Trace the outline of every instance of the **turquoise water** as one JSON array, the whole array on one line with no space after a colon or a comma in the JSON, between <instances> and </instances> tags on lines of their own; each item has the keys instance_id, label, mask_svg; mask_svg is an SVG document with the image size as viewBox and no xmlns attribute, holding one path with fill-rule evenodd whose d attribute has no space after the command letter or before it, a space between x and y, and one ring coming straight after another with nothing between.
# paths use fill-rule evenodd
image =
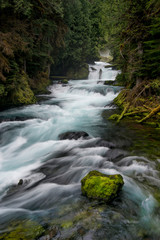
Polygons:
<instances>
[{"instance_id":1,"label":"turquoise water","mask_svg":"<svg viewBox=\"0 0 160 240\"><path fill-rule=\"evenodd\" d=\"M118 95L121 87L102 85L105 80L115 80L118 71L105 67L106 63L96 61L94 65L89 65L90 72L87 80L70 80L68 85L55 83L49 87L51 94L42 96L44 100L34 105L6 110L0 113L0 194L0 223L1 235L12 222L30 219L37 222L47 229L53 226L59 230L55 236L49 239L83 239L98 239L122 239L160 239L160 230L159 205L154 196L154 188L160 187L159 171L157 169L158 159L153 162L145 156L131 153L129 148L132 143L132 137L126 127L122 128L102 118L102 111L112 111L115 107L112 103L114 98ZM90 170L97 170L107 174L119 173L123 176L125 184L119 197L110 205L100 204L95 201L90 201L81 195L81 186L80 181ZM67 131L86 131L89 135L89 139L67 140L59 140L58 135ZM23 179L23 186L17 186L19 179ZM83 227L83 234L77 230ZM44 240L43 236L38 239Z\"/></svg>"}]
</instances>

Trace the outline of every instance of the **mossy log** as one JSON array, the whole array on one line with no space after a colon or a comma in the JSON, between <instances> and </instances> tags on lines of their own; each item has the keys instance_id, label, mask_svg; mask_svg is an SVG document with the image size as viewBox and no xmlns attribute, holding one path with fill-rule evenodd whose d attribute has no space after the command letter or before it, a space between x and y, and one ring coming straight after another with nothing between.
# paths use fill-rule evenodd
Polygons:
<instances>
[{"instance_id":1,"label":"mossy log","mask_svg":"<svg viewBox=\"0 0 160 240\"><path fill-rule=\"evenodd\" d=\"M124 116L128 116L135 115L143 113L147 113L149 111L145 110L140 110L142 111L138 110L140 111L136 111L125 113Z\"/></svg>"},{"instance_id":2,"label":"mossy log","mask_svg":"<svg viewBox=\"0 0 160 240\"><path fill-rule=\"evenodd\" d=\"M152 117L154 115L158 113L159 111L160 113L160 104L159 106L155 108L145 117L139 121L137 122L141 123Z\"/></svg>"},{"instance_id":3,"label":"mossy log","mask_svg":"<svg viewBox=\"0 0 160 240\"><path fill-rule=\"evenodd\" d=\"M123 118L125 114L128 110L130 105L129 101L125 106L123 111L119 117L117 121L118 124L122 118Z\"/></svg>"}]
</instances>

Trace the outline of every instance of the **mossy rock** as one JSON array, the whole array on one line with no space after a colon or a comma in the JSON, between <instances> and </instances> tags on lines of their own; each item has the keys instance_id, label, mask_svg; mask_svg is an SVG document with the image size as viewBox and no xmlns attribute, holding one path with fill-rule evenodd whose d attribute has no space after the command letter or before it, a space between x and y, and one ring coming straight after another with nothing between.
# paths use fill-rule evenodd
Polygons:
<instances>
[{"instance_id":1,"label":"mossy rock","mask_svg":"<svg viewBox=\"0 0 160 240\"><path fill-rule=\"evenodd\" d=\"M30 87L28 82L29 80L27 74L23 73L21 75L17 75L17 81L14 86L10 94L10 98L11 104L16 105L31 104L36 103L36 99L33 92Z\"/></svg>"},{"instance_id":2,"label":"mossy rock","mask_svg":"<svg viewBox=\"0 0 160 240\"><path fill-rule=\"evenodd\" d=\"M71 221L66 221L62 223L61 226L62 228L67 229L73 227L73 222Z\"/></svg>"},{"instance_id":3,"label":"mossy rock","mask_svg":"<svg viewBox=\"0 0 160 240\"><path fill-rule=\"evenodd\" d=\"M45 231L42 226L35 222L29 220L27 221L23 221L11 224L9 228L7 233L2 234L0 237L0 239L5 240L27 240L36 239L42 235Z\"/></svg>"},{"instance_id":4,"label":"mossy rock","mask_svg":"<svg viewBox=\"0 0 160 240\"><path fill-rule=\"evenodd\" d=\"M29 84L35 95L36 94L47 94L50 92L47 89L47 87L51 84L51 80L49 79L48 74L47 72L39 72L35 77L34 79L29 79Z\"/></svg>"},{"instance_id":5,"label":"mossy rock","mask_svg":"<svg viewBox=\"0 0 160 240\"><path fill-rule=\"evenodd\" d=\"M89 198L94 199L101 200L105 202L109 202L113 200L117 195L120 190L121 190L124 183L122 176L120 174L112 175L106 175L101 173L97 171L90 171L81 181L81 186L82 194L88 197Z\"/></svg>"},{"instance_id":6,"label":"mossy rock","mask_svg":"<svg viewBox=\"0 0 160 240\"><path fill-rule=\"evenodd\" d=\"M63 84L68 84L68 80L66 79L64 79L60 82Z\"/></svg>"}]
</instances>

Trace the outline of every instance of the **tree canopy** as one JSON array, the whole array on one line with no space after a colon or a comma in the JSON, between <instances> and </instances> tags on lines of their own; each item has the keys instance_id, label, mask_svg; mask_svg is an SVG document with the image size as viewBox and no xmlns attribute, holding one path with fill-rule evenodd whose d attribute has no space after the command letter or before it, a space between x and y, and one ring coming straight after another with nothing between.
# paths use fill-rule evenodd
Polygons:
<instances>
[{"instance_id":1,"label":"tree canopy","mask_svg":"<svg viewBox=\"0 0 160 240\"><path fill-rule=\"evenodd\" d=\"M159 78L160 70L159 62L160 60L160 32L159 28L160 20L160 2L156 0L115 0L111 1L107 0L71 0L67 1L63 0L1 0L0 5L0 105L13 104L23 104L27 99L27 103L35 101L34 93L41 92L49 84L50 68L53 74L64 74L71 67L76 69L86 62L91 62L98 58L98 50L105 48L109 48L114 58L114 61L122 72L120 77L125 85L132 87L138 82L146 79L150 80L155 78ZM25 95L26 88L28 89L30 100ZM24 96L22 101L20 96Z\"/></svg>"}]
</instances>

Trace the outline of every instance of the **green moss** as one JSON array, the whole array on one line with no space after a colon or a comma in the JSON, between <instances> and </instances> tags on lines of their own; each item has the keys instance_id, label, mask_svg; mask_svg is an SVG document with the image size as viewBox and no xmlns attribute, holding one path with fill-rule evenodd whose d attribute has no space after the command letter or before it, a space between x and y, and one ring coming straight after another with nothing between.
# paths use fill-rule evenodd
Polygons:
<instances>
[{"instance_id":1,"label":"green moss","mask_svg":"<svg viewBox=\"0 0 160 240\"><path fill-rule=\"evenodd\" d=\"M118 114L114 114L110 116L109 119L110 120L117 120L118 119L120 115Z\"/></svg>"},{"instance_id":2,"label":"green moss","mask_svg":"<svg viewBox=\"0 0 160 240\"><path fill-rule=\"evenodd\" d=\"M153 92L158 95L160 94L160 80L159 79L156 79L152 80L152 82L150 84L151 87Z\"/></svg>"},{"instance_id":3,"label":"green moss","mask_svg":"<svg viewBox=\"0 0 160 240\"><path fill-rule=\"evenodd\" d=\"M29 78L26 73L22 72L21 74L19 73L9 78L8 78L5 86L1 85L0 88L0 95L2 96L0 99L0 106L2 107L6 107L16 105L32 104L36 102L36 98L35 98L34 94L29 85Z\"/></svg>"},{"instance_id":4,"label":"green moss","mask_svg":"<svg viewBox=\"0 0 160 240\"><path fill-rule=\"evenodd\" d=\"M158 202L160 206L160 190L158 189L154 192L154 196L157 201L158 201Z\"/></svg>"},{"instance_id":5,"label":"green moss","mask_svg":"<svg viewBox=\"0 0 160 240\"><path fill-rule=\"evenodd\" d=\"M84 177L81 181L82 187L81 185L82 194L90 198L106 201L104 202L110 202L111 200L117 196L118 191L120 191L124 183L123 180L122 176L118 174L116 175L106 175L101 173L97 171L91 171L88 175Z\"/></svg>"},{"instance_id":6,"label":"green moss","mask_svg":"<svg viewBox=\"0 0 160 240\"><path fill-rule=\"evenodd\" d=\"M126 78L125 74L121 74L123 73L119 74L118 74L116 78L116 82L117 82L119 86L124 86L126 82Z\"/></svg>"},{"instance_id":7,"label":"green moss","mask_svg":"<svg viewBox=\"0 0 160 240\"><path fill-rule=\"evenodd\" d=\"M157 127L157 123L152 121L148 122L145 122L145 124L153 127Z\"/></svg>"},{"instance_id":8,"label":"green moss","mask_svg":"<svg viewBox=\"0 0 160 240\"><path fill-rule=\"evenodd\" d=\"M126 104L126 98L127 90L125 89L121 91L118 96L114 99L114 103L121 108L124 108L124 104Z\"/></svg>"},{"instance_id":9,"label":"green moss","mask_svg":"<svg viewBox=\"0 0 160 240\"><path fill-rule=\"evenodd\" d=\"M61 226L63 228L67 229L72 227L73 226L73 222L71 221L66 221L62 223Z\"/></svg>"},{"instance_id":10,"label":"green moss","mask_svg":"<svg viewBox=\"0 0 160 240\"><path fill-rule=\"evenodd\" d=\"M6 95L7 94L6 91L5 86L2 84L0 84L0 97L2 97Z\"/></svg>"},{"instance_id":11,"label":"green moss","mask_svg":"<svg viewBox=\"0 0 160 240\"><path fill-rule=\"evenodd\" d=\"M48 90L46 88L50 85L50 81L48 77L48 73L46 72L42 72L38 73L36 77L33 79L29 79L29 83L31 87L31 88L35 94L43 94L48 93Z\"/></svg>"},{"instance_id":12,"label":"green moss","mask_svg":"<svg viewBox=\"0 0 160 240\"><path fill-rule=\"evenodd\" d=\"M23 221L20 223L16 223L12 224L8 230L8 232L0 236L0 239L3 240L29 240L34 239L40 236L41 236L44 231L43 227L35 222L31 221Z\"/></svg>"},{"instance_id":13,"label":"green moss","mask_svg":"<svg viewBox=\"0 0 160 240\"><path fill-rule=\"evenodd\" d=\"M62 82L62 84L68 84L68 80L66 79L64 79L60 82Z\"/></svg>"},{"instance_id":14,"label":"green moss","mask_svg":"<svg viewBox=\"0 0 160 240\"><path fill-rule=\"evenodd\" d=\"M12 89L10 99L12 103L12 104L16 105L29 104L35 103L36 101L34 94L30 88L28 82L28 77L24 72L22 75L18 75L17 78L18 78L17 81L16 86L15 84L13 91Z\"/></svg>"}]
</instances>

